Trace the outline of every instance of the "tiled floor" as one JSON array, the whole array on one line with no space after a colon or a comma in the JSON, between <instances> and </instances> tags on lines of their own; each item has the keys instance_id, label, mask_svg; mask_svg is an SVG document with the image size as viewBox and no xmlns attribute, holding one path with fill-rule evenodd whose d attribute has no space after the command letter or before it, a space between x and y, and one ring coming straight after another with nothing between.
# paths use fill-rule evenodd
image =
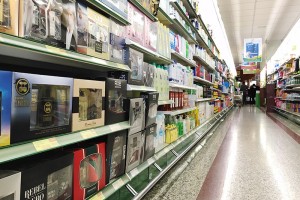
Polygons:
<instances>
[{"instance_id":1,"label":"tiled floor","mask_svg":"<svg viewBox=\"0 0 300 200\"><path fill-rule=\"evenodd\" d=\"M232 117L227 119L223 126L228 126L217 129L211 140L207 145L205 151L201 151L186 169L166 192L161 199L184 200L202 199L207 200L229 200L233 199L244 200L248 199L271 200L281 199L294 200L300 199L300 191L299 187L300 179L300 145L267 115L257 108L248 106L234 111ZM206 154L210 156L205 158Z\"/></svg>"}]
</instances>

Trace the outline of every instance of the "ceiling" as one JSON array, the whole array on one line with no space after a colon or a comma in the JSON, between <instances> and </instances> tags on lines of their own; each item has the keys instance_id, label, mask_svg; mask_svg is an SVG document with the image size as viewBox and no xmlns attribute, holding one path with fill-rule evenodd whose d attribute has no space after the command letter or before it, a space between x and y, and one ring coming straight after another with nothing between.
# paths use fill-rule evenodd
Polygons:
<instances>
[{"instance_id":1,"label":"ceiling","mask_svg":"<svg viewBox=\"0 0 300 200\"><path fill-rule=\"evenodd\" d=\"M225 28L235 65L236 67L242 62L242 58L244 39L249 38L262 38L263 42L263 62L261 66L264 66L264 63L272 57L281 43L300 17L300 0L218 0L218 5Z\"/></svg>"}]
</instances>

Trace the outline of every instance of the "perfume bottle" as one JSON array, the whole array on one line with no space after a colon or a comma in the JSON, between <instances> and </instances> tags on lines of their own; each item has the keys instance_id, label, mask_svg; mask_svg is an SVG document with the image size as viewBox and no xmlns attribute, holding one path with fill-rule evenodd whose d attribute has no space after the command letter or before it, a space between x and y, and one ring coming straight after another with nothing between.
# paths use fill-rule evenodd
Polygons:
<instances>
[{"instance_id":1,"label":"perfume bottle","mask_svg":"<svg viewBox=\"0 0 300 200\"><path fill-rule=\"evenodd\" d=\"M54 125L54 108L55 110L54 103L54 99L51 95L51 86L41 85L39 85L39 89L38 108L38 115L37 113L38 119L38 123L39 127L46 127Z\"/></svg>"},{"instance_id":2,"label":"perfume bottle","mask_svg":"<svg viewBox=\"0 0 300 200\"><path fill-rule=\"evenodd\" d=\"M31 106L30 123L30 128L31 130L36 128L37 124L37 112L38 96L39 90L36 88L32 88L31 95Z\"/></svg>"},{"instance_id":3,"label":"perfume bottle","mask_svg":"<svg viewBox=\"0 0 300 200\"><path fill-rule=\"evenodd\" d=\"M88 101L87 97L85 93L82 89L80 89L79 104L79 119L82 121L86 121L87 119L87 113L88 105Z\"/></svg>"},{"instance_id":4,"label":"perfume bottle","mask_svg":"<svg viewBox=\"0 0 300 200\"><path fill-rule=\"evenodd\" d=\"M11 23L10 6L10 0L0 0L0 26L7 28L10 28L11 27Z\"/></svg>"},{"instance_id":5,"label":"perfume bottle","mask_svg":"<svg viewBox=\"0 0 300 200\"><path fill-rule=\"evenodd\" d=\"M68 100L70 88L69 86L51 86L52 90L51 90L53 94L50 95L52 98L53 96L56 102L55 106L55 110L56 116L55 115L56 120L55 125L61 126L70 124L69 123L69 114L68 110L69 106L69 98Z\"/></svg>"}]
</instances>

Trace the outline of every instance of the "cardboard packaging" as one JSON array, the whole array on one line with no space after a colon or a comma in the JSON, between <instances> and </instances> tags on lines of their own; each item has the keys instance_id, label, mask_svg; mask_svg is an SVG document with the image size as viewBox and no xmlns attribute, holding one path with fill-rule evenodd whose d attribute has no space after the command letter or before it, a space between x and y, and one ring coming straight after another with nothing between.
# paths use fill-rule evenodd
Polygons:
<instances>
[{"instance_id":1,"label":"cardboard packaging","mask_svg":"<svg viewBox=\"0 0 300 200\"><path fill-rule=\"evenodd\" d=\"M143 146L142 145L142 139L141 132L137 132L139 133L129 134L128 137L127 144L127 148L126 167L126 172L128 172L130 171L139 165L141 161L140 158L142 157L140 157L142 150Z\"/></svg>"},{"instance_id":2,"label":"cardboard packaging","mask_svg":"<svg viewBox=\"0 0 300 200\"><path fill-rule=\"evenodd\" d=\"M126 37L125 30L126 30L124 26L122 26L111 19L110 28L110 59L111 61L123 64L125 64L125 35Z\"/></svg>"},{"instance_id":3,"label":"cardboard packaging","mask_svg":"<svg viewBox=\"0 0 300 200\"><path fill-rule=\"evenodd\" d=\"M145 22L145 16L135 7L132 4L128 3L128 21L129 21L131 25L126 27L127 37L128 38L142 45L144 45L144 40Z\"/></svg>"},{"instance_id":4,"label":"cardboard packaging","mask_svg":"<svg viewBox=\"0 0 300 200\"><path fill-rule=\"evenodd\" d=\"M145 140L144 161L145 161L154 155L155 151L155 138L157 125L156 124L152 124L152 125L146 128Z\"/></svg>"},{"instance_id":5,"label":"cardboard packaging","mask_svg":"<svg viewBox=\"0 0 300 200\"><path fill-rule=\"evenodd\" d=\"M154 87L154 78L156 67L153 65L149 64L148 67L147 73L146 74L147 76L145 86L152 87Z\"/></svg>"},{"instance_id":6,"label":"cardboard packaging","mask_svg":"<svg viewBox=\"0 0 300 200\"><path fill-rule=\"evenodd\" d=\"M145 114L145 108L143 98L134 98L132 99L125 99L124 102L124 109L125 107L129 120L129 124L132 126L130 127L132 128L128 129L128 135L139 132L143 130L145 126L144 122Z\"/></svg>"},{"instance_id":7,"label":"cardboard packaging","mask_svg":"<svg viewBox=\"0 0 300 200\"><path fill-rule=\"evenodd\" d=\"M73 99L72 120L72 132L96 127L104 125L105 113L104 107L105 97L105 81L94 81L88 80L74 79Z\"/></svg>"},{"instance_id":8,"label":"cardboard packaging","mask_svg":"<svg viewBox=\"0 0 300 200\"><path fill-rule=\"evenodd\" d=\"M87 198L91 195L100 190L105 186L106 176L106 162L105 147L105 143L101 143L85 148L75 150L74 153L73 175L74 179L73 184L73 198L77 200L83 200Z\"/></svg>"},{"instance_id":9,"label":"cardboard packaging","mask_svg":"<svg viewBox=\"0 0 300 200\"><path fill-rule=\"evenodd\" d=\"M109 36L110 20L104 16L89 8L87 9L88 13L88 21L89 19L88 25L89 23L88 32L88 45L87 54L96 57L103 59L109 60Z\"/></svg>"},{"instance_id":10,"label":"cardboard packaging","mask_svg":"<svg viewBox=\"0 0 300 200\"><path fill-rule=\"evenodd\" d=\"M77 16L76 14L77 20L77 52L84 54L87 54L88 40L89 21L88 16L88 10L86 5L79 2L76 2L76 10Z\"/></svg>"},{"instance_id":11,"label":"cardboard packaging","mask_svg":"<svg viewBox=\"0 0 300 200\"><path fill-rule=\"evenodd\" d=\"M156 118L157 127L156 130L155 141L154 139L155 143L155 152L156 152L160 151L163 147L165 142L165 115L163 114L158 114Z\"/></svg>"},{"instance_id":12,"label":"cardboard packaging","mask_svg":"<svg viewBox=\"0 0 300 200\"><path fill-rule=\"evenodd\" d=\"M147 76L149 65L149 64L144 62L143 65L143 79L142 77L143 81L143 83L146 87L147 86L147 82L148 82L149 75Z\"/></svg>"},{"instance_id":13,"label":"cardboard packaging","mask_svg":"<svg viewBox=\"0 0 300 200\"><path fill-rule=\"evenodd\" d=\"M144 42L144 46L154 51L158 50L157 49L158 31L158 22L154 22L149 19L150 18L145 17L145 21Z\"/></svg>"},{"instance_id":14,"label":"cardboard packaging","mask_svg":"<svg viewBox=\"0 0 300 200\"><path fill-rule=\"evenodd\" d=\"M3 200L18 200L20 199L21 183L21 173L16 171L0 170L0 199Z\"/></svg>"},{"instance_id":15,"label":"cardboard packaging","mask_svg":"<svg viewBox=\"0 0 300 200\"><path fill-rule=\"evenodd\" d=\"M106 183L108 183L113 179L118 177L124 174L125 172L126 147L127 141L127 130L123 131L122 131L111 134L108 135L106 149L106 161L107 159L106 166Z\"/></svg>"},{"instance_id":16,"label":"cardboard packaging","mask_svg":"<svg viewBox=\"0 0 300 200\"><path fill-rule=\"evenodd\" d=\"M128 84L139 85L143 85L143 64L144 66L143 58L144 60L143 54L131 48L127 48L125 57L126 63L131 69L131 72L128 73Z\"/></svg>"},{"instance_id":17,"label":"cardboard packaging","mask_svg":"<svg viewBox=\"0 0 300 200\"><path fill-rule=\"evenodd\" d=\"M147 127L155 123L156 121L157 109L158 105L159 93L155 93L155 92L150 93L142 92L141 95L142 98L144 98L144 100L146 103L146 107L145 126Z\"/></svg>"},{"instance_id":18,"label":"cardboard packaging","mask_svg":"<svg viewBox=\"0 0 300 200\"><path fill-rule=\"evenodd\" d=\"M68 78L40 75L12 72L0 71L0 75L6 82L1 83L1 88L6 88L1 92L6 91L7 93L3 99L4 100L3 109L7 111L3 116L2 125L2 130L4 133L0 143L5 145L40 138L64 133L71 132L71 114L72 108L73 80L72 78ZM11 100L11 110L8 104L8 100Z\"/></svg>"},{"instance_id":19,"label":"cardboard packaging","mask_svg":"<svg viewBox=\"0 0 300 200\"><path fill-rule=\"evenodd\" d=\"M0 3L0 32L13 35L18 36L18 26L19 4L19 0L2 0Z\"/></svg>"},{"instance_id":20,"label":"cardboard packaging","mask_svg":"<svg viewBox=\"0 0 300 200\"><path fill-rule=\"evenodd\" d=\"M127 19L128 15L128 1L126 0L117 0L119 1L111 0L101 0L101 2L108 6L110 8L114 11L116 12L122 16L126 19Z\"/></svg>"}]
</instances>

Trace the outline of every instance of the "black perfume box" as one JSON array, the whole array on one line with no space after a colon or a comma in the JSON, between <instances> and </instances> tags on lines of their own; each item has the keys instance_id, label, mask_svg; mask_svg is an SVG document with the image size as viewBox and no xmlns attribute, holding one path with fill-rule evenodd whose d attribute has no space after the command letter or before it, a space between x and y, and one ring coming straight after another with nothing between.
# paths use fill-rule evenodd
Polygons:
<instances>
[{"instance_id":1,"label":"black perfume box","mask_svg":"<svg viewBox=\"0 0 300 200\"><path fill-rule=\"evenodd\" d=\"M155 144L154 144L156 132L157 124L152 124L146 128L145 138L144 155L144 161L145 161L154 155L155 151Z\"/></svg>"},{"instance_id":2,"label":"black perfume box","mask_svg":"<svg viewBox=\"0 0 300 200\"><path fill-rule=\"evenodd\" d=\"M132 126L128 130L129 135L135 133L139 132L143 130L145 126L145 119L144 121L145 115L145 107L144 103L143 98L133 98L131 99L125 99L124 102L124 107L126 111L127 116L129 120L129 124Z\"/></svg>"},{"instance_id":3,"label":"black perfume box","mask_svg":"<svg viewBox=\"0 0 300 200\"><path fill-rule=\"evenodd\" d=\"M54 155L50 156L46 155L39 155L28 159L24 159L18 160L14 162L9 163L1 167L12 169L21 172L21 188L20 199L33 199L62 200L72 200L73 165L73 154L69 153L67 154L59 152L59 156Z\"/></svg>"},{"instance_id":4,"label":"black perfume box","mask_svg":"<svg viewBox=\"0 0 300 200\"><path fill-rule=\"evenodd\" d=\"M158 104L159 93L155 92L149 92L151 93L143 92L142 91L141 96L144 99L146 107L145 120L145 126L147 127L155 123L156 121L157 110Z\"/></svg>"},{"instance_id":5,"label":"black perfume box","mask_svg":"<svg viewBox=\"0 0 300 200\"><path fill-rule=\"evenodd\" d=\"M125 64L125 38L114 34L115 33L110 33L110 59L111 61L123 64Z\"/></svg>"},{"instance_id":6,"label":"black perfume box","mask_svg":"<svg viewBox=\"0 0 300 200\"><path fill-rule=\"evenodd\" d=\"M107 137L106 154L106 182L107 184L112 180L124 174L125 172L126 151L127 137L127 130L123 130L125 131L121 131L111 134L110 133Z\"/></svg>"},{"instance_id":7,"label":"black perfume box","mask_svg":"<svg viewBox=\"0 0 300 200\"><path fill-rule=\"evenodd\" d=\"M16 171L6 170L0 170L0 199L3 200L18 200L20 199L21 183L21 173Z\"/></svg>"},{"instance_id":8,"label":"black perfume box","mask_svg":"<svg viewBox=\"0 0 300 200\"><path fill-rule=\"evenodd\" d=\"M139 165L141 161L141 154L143 146L142 145L142 137L141 132L139 132L132 134L128 134L127 144L127 148L126 165L126 172L128 172L130 171Z\"/></svg>"},{"instance_id":9,"label":"black perfume box","mask_svg":"<svg viewBox=\"0 0 300 200\"><path fill-rule=\"evenodd\" d=\"M0 76L6 75L5 79L9 80L3 84L8 87L4 90L7 92L5 96L5 102L9 99L11 100L11 110L7 102L3 106L3 110L6 110L5 118L5 136L9 137L9 143L11 144L59 134L71 132L71 124L73 85L73 78L68 78L58 77L23 73L0 71ZM10 114L10 128L8 125L9 121L6 116Z\"/></svg>"},{"instance_id":10,"label":"black perfume box","mask_svg":"<svg viewBox=\"0 0 300 200\"><path fill-rule=\"evenodd\" d=\"M137 51L131 48L126 48L125 53L125 58L126 64L130 67L131 71L131 72L128 73L128 79L127 79L129 84L138 85L144 85L143 78L143 73L144 63L143 61L144 57L143 53Z\"/></svg>"}]
</instances>

